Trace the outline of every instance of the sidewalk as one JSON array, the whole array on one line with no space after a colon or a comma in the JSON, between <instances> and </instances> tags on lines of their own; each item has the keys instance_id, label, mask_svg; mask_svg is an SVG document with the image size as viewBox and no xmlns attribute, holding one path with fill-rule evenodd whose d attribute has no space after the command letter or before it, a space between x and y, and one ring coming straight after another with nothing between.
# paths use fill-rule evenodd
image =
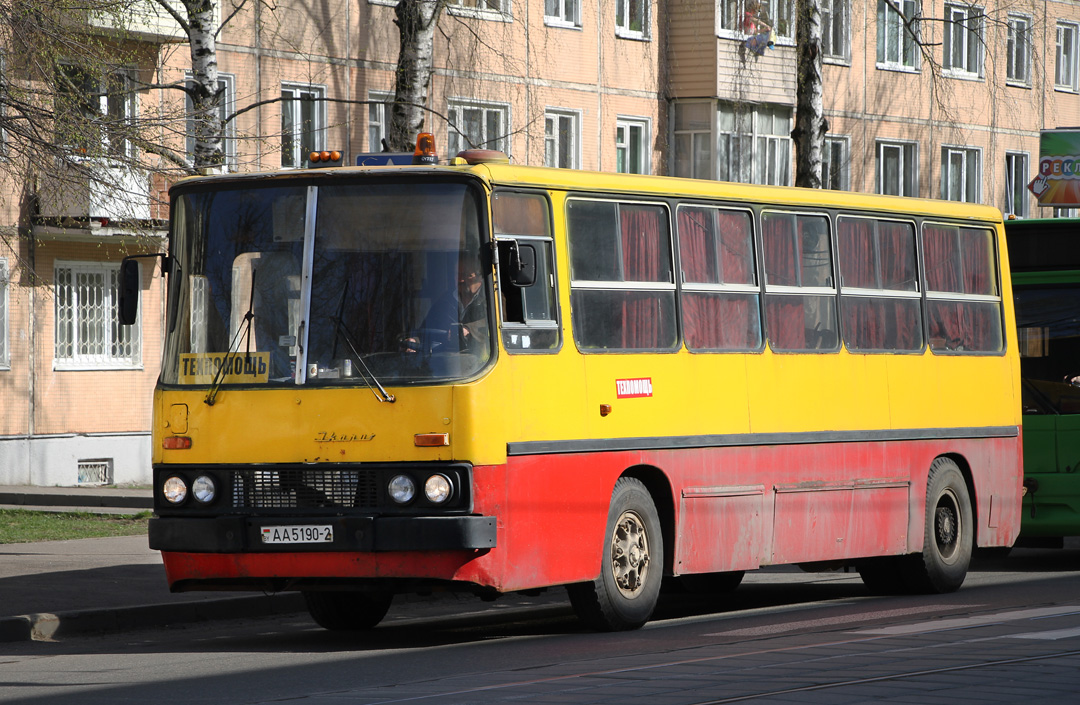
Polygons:
<instances>
[{"instance_id":1,"label":"sidewalk","mask_svg":"<svg viewBox=\"0 0 1080 705\"><path fill-rule=\"evenodd\" d=\"M145 536L134 536L18 544L0 544L0 642L53 638L78 634L111 632L214 619L233 619L305 611L302 599L298 593L283 594L202 592L170 594L159 552L150 550ZM150 490L78 488L0 487L0 506L45 511L94 511L106 513L135 513L149 510L152 506Z\"/></svg>"}]
</instances>

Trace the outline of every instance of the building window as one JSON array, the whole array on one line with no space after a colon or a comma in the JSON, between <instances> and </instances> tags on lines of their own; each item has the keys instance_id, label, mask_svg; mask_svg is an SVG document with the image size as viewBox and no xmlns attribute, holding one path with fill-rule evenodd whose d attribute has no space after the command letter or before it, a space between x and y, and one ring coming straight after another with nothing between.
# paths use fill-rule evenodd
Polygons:
<instances>
[{"instance_id":1,"label":"building window","mask_svg":"<svg viewBox=\"0 0 1080 705\"><path fill-rule=\"evenodd\" d=\"M773 30L779 38L794 39L793 4L790 0L720 0L720 10L717 18L718 34L734 37L756 34L762 31Z\"/></svg>"},{"instance_id":2,"label":"building window","mask_svg":"<svg viewBox=\"0 0 1080 705\"><path fill-rule=\"evenodd\" d=\"M489 19L509 19L510 0L448 0L447 5L448 10L452 13Z\"/></svg>"},{"instance_id":3,"label":"building window","mask_svg":"<svg viewBox=\"0 0 1080 705\"><path fill-rule=\"evenodd\" d=\"M646 39L648 35L648 0L615 0L616 8L616 36L635 39Z\"/></svg>"},{"instance_id":4,"label":"building window","mask_svg":"<svg viewBox=\"0 0 1080 705\"><path fill-rule=\"evenodd\" d=\"M717 159L719 180L768 185L790 185L791 173L791 109L786 107L721 103L718 110Z\"/></svg>"},{"instance_id":5,"label":"building window","mask_svg":"<svg viewBox=\"0 0 1080 705\"><path fill-rule=\"evenodd\" d=\"M73 129L72 133L56 135L57 141L90 155L100 154L130 158L135 156L134 144L131 139L136 113L137 98L131 73L123 69L110 72L102 78L82 67L61 63L57 77L56 111L70 117L61 123L65 129Z\"/></svg>"},{"instance_id":6,"label":"building window","mask_svg":"<svg viewBox=\"0 0 1080 705\"><path fill-rule=\"evenodd\" d=\"M1006 61L1007 77L1007 82L1017 84L1026 85L1030 84L1030 68L1031 46L1030 42L1031 22L1031 17L1020 15L1009 15L1007 21L1006 49L1007 53Z\"/></svg>"},{"instance_id":7,"label":"building window","mask_svg":"<svg viewBox=\"0 0 1080 705\"><path fill-rule=\"evenodd\" d=\"M1057 23L1055 83L1056 88L1072 91L1077 91L1077 45L1078 25L1070 23Z\"/></svg>"},{"instance_id":8,"label":"building window","mask_svg":"<svg viewBox=\"0 0 1080 705\"><path fill-rule=\"evenodd\" d=\"M983 28L984 9L976 6L951 4L945 3L945 20L943 24L943 69L951 74L970 77L982 76Z\"/></svg>"},{"instance_id":9,"label":"building window","mask_svg":"<svg viewBox=\"0 0 1080 705\"><path fill-rule=\"evenodd\" d=\"M9 369L10 361L9 356L8 333L9 328L8 317L9 298L8 293L9 276L7 258L0 258L0 369Z\"/></svg>"},{"instance_id":10,"label":"building window","mask_svg":"<svg viewBox=\"0 0 1080 705\"><path fill-rule=\"evenodd\" d=\"M368 96L368 144L367 148L369 152L383 152L383 141L387 136L392 102L395 94L387 92L377 92L371 91Z\"/></svg>"},{"instance_id":11,"label":"building window","mask_svg":"<svg viewBox=\"0 0 1080 705\"><path fill-rule=\"evenodd\" d=\"M712 165L712 130L715 119L715 108L712 102L676 102L673 107L674 161L672 172L675 176L687 178L710 179L714 178L714 171Z\"/></svg>"},{"instance_id":12,"label":"building window","mask_svg":"<svg viewBox=\"0 0 1080 705\"><path fill-rule=\"evenodd\" d=\"M918 195L918 176L917 143L897 142L877 142L877 189L879 194L914 197Z\"/></svg>"},{"instance_id":13,"label":"building window","mask_svg":"<svg viewBox=\"0 0 1080 705\"><path fill-rule=\"evenodd\" d=\"M325 138L325 110L324 106L325 90L321 87L284 85L282 89L281 113L282 119L282 155L281 166L286 167L299 167L303 165L307 154L323 149Z\"/></svg>"},{"instance_id":14,"label":"building window","mask_svg":"<svg viewBox=\"0 0 1080 705\"><path fill-rule=\"evenodd\" d=\"M221 93L221 98L216 110L216 117L222 123L223 150L226 168L236 169L236 157L235 132L233 122L228 120L234 109L234 77L230 75L219 74L217 85L218 89ZM194 105L190 95L185 93L186 129L186 147L187 159L189 163L194 163L195 139ZM188 77L187 86L192 87L195 83Z\"/></svg>"},{"instance_id":15,"label":"building window","mask_svg":"<svg viewBox=\"0 0 1080 705\"><path fill-rule=\"evenodd\" d=\"M620 173L626 173L645 174L649 173L649 123L646 119L626 118L618 118L616 125L616 170Z\"/></svg>"},{"instance_id":16,"label":"building window","mask_svg":"<svg viewBox=\"0 0 1080 705\"><path fill-rule=\"evenodd\" d=\"M978 148L942 147L942 199L949 200L976 203L980 202L980 195L979 191L981 179L979 162L980 154Z\"/></svg>"},{"instance_id":17,"label":"building window","mask_svg":"<svg viewBox=\"0 0 1080 705\"><path fill-rule=\"evenodd\" d=\"M130 326L121 325L117 317L119 288L119 265L107 263L57 263L55 270L55 360L57 369L78 369L134 367L140 365L140 322Z\"/></svg>"},{"instance_id":18,"label":"building window","mask_svg":"<svg viewBox=\"0 0 1080 705\"><path fill-rule=\"evenodd\" d=\"M850 173L849 142L848 137L826 137L823 144L822 188L837 190L848 190L850 186Z\"/></svg>"},{"instance_id":19,"label":"building window","mask_svg":"<svg viewBox=\"0 0 1080 705\"><path fill-rule=\"evenodd\" d=\"M1027 153L1006 152L1005 204L1004 211L1005 215L1014 215L1021 218L1028 217L1028 198L1027 194L1028 172L1028 157Z\"/></svg>"},{"instance_id":20,"label":"building window","mask_svg":"<svg viewBox=\"0 0 1080 705\"><path fill-rule=\"evenodd\" d=\"M878 0L877 64L879 68L907 70L918 69L918 50L916 38L919 32L917 17L919 6L918 0ZM895 8L902 10L902 16Z\"/></svg>"},{"instance_id":21,"label":"building window","mask_svg":"<svg viewBox=\"0 0 1080 705\"><path fill-rule=\"evenodd\" d=\"M545 24L549 25L567 27L581 27L580 10L580 0L545 0L545 13L544 18Z\"/></svg>"},{"instance_id":22,"label":"building window","mask_svg":"<svg viewBox=\"0 0 1080 705\"><path fill-rule=\"evenodd\" d=\"M821 0L822 49L824 57L842 61L848 59L850 54L848 8L848 0Z\"/></svg>"},{"instance_id":23,"label":"building window","mask_svg":"<svg viewBox=\"0 0 1080 705\"><path fill-rule=\"evenodd\" d=\"M448 107L448 115L450 122L448 133L449 146L448 155L453 156L464 150L480 148L497 150L509 154L508 143L509 108L505 105L451 101Z\"/></svg>"},{"instance_id":24,"label":"building window","mask_svg":"<svg viewBox=\"0 0 1080 705\"><path fill-rule=\"evenodd\" d=\"M580 128L580 116L576 112L560 110L550 110L545 113L545 167L574 168L579 168L578 151Z\"/></svg>"}]
</instances>

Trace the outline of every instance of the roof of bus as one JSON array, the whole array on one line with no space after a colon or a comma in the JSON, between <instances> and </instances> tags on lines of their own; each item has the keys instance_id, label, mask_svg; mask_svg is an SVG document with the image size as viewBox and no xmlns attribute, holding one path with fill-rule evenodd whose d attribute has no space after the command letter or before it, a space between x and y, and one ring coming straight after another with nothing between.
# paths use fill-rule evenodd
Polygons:
<instances>
[{"instance_id":1,"label":"roof of bus","mask_svg":"<svg viewBox=\"0 0 1080 705\"><path fill-rule=\"evenodd\" d=\"M216 182L315 177L320 178L366 173L407 174L465 173L474 175L491 185L530 187L572 191L650 196L676 196L781 205L887 211L913 215L945 217L985 221L1001 221L1001 211L991 206L932 199L903 198L834 190L754 185L731 182L661 176L651 176L491 163L474 165L452 166L412 166L338 167L315 169L297 169L185 178L173 186L185 185L212 180Z\"/></svg>"}]
</instances>

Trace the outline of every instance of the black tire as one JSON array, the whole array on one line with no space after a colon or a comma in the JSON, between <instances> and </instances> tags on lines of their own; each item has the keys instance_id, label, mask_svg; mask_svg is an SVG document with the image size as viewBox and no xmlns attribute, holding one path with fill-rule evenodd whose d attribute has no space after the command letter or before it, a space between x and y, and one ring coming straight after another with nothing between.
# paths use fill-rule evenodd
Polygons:
<instances>
[{"instance_id":1,"label":"black tire","mask_svg":"<svg viewBox=\"0 0 1080 705\"><path fill-rule=\"evenodd\" d=\"M744 571L732 571L701 574L690 574L680 576L680 582L688 592L703 594L721 594L731 592L738 588L744 577Z\"/></svg>"},{"instance_id":2,"label":"black tire","mask_svg":"<svg viewBox=\"0 0 1080 705\"><path fill-rule=\"evenodd\" d=\"M332 631L361 631L370 629L376 626L386 614L392 601L393 595L389 593L376 593L349 591L302 591L310 615L319 626Z\"/></svg>"},{"instance_id":3,"label":"black tire","mask_svg":"<svg viewBox=\"0 0 1080 705\"><path fill-rule=\"evenodd\" d=\"M610 505L600 575L595 581L568 586L568 591L571 603L580 620L599 631L620 631L636 629L647 622L657 603L664 570L664 554L663 539L655 503L645 487L638 479L623 477L616 482Z\"/></svg>"},{"instance_id":4,"label":"black tire","mask_svg":"<svg viewBox=\"0 0 1080 705\"><path fill-rule=\"evenodd\" d=\"M913 591L925 593L944 593L956 591L964 582L971 560L974 543L974 528L969 492L964 478L954 460L942 457L932 463L929 474L925 510L923 553L915 555L904 575L905 580Z\"/></svg>"}]
</instances>

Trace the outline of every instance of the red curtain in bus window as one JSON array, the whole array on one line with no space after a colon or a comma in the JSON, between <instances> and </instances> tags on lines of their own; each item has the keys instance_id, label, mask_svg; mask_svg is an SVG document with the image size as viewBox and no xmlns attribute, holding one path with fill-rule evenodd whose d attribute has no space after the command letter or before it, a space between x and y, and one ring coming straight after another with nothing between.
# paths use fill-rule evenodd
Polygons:
<instances>
[{"instance_id":1,"label":"red curtain in bus window","mask_svg":"<svg viewBox=\"0 0 1080 705\"><path fill-rule=\"evenodd\" d=\"M838 224L838 242L843 288L853 288L874 289L879 288L874 265L874 221L862 219L841 219ZM842 314L845 326L844 334L847 344L854 349L881 349L884 345L884 329L876 301L863 297L843 296L842 301Z\"/></svg>"},{"instance_id":2,"label":"red curtain in bus window","mask_svg":"<svg viewBox=\"0 0 1080 705\"><path fill-rule=\"evenodd\" d=\"M996 284L989 231L929 226L924 232L924 242L928 287L932 291L967 294L996 294ZM997 305L967 301L930 301L928 305L930 345L937 349L976 351L995 351L1001 348L1000 317Z\"/></svg>"},{"instance_id":3,"label":"red curtain in bus window","mask_svg":"<svg viewBox=\"0 0 1080 705\"><path fill-rule=\"evenodd\" d=\"M680 245L680 262L683 281L688 284L719 283L718 260L716 256L715 208L681 208L678 212L677 226ZM718 300L714 294L687 292L683 298L683 317L686 341L689 349L713 349L719 346L722 337L723 319Z\"/></svg>"},{"instance_id":4,"label":"red curtain in bus window","mask_svg":"<svg viewBox=\"0 0 1080 705\"><path fill-rule=\"evenodd\" d=\"M963 289L965 293L984 295L993 295L997 293L996 281L994 275L993 250L990 239L990 231L983 229L960 229L959 234L964 283Z\"/></svg>"},{"instance_id":5,"label":"red curtain in bus window","mask_svg":"<svg viewBox=\"0 0 1080 705\"><path fill-rule=\"evenodd\" d=\"M795 286L799 285L798 272L800 261L794 230L795 220L793 216L766 214L762 220L762 229L767 291L766 296L766 318L769 331L769 338L774 348L789 350L805 349L806 345L804 308L802 296L768 294L768 286Z\"/></svg>"},{"instance_id":6,"label":"red curtain in bus window","mask_svg":"<svg viewBox=\"0 0 1080 705\"><path fill-rule=\"evenodd\" d=\"M879 237L882 287L889 290L912 292L917 291L917 258L913 225L902 223L880 222L879 226ZM918 350L922 348L921 307L918 300L895 298L886 302L887 312L886 332L890 330L888 348L898 350Z\"/></svg>"},{"instance_id":7,"label":"red curtain in bus window","mask_svg":"<svg viewBox=\"0 0 1080 705\"><path fill-rule=\"evenodd\" d=\"M670 263L667 228L663 227L663 209L657 207L620 205L620 223L623 254L623 281L644 282L670 282ZM661 332L664 328L662 319L663 311L656 292L628 292L623 307L624 326L622 343L624 348L652 348L667 347L666 343L661 345Z\"/></svg>"}]
</instances>

